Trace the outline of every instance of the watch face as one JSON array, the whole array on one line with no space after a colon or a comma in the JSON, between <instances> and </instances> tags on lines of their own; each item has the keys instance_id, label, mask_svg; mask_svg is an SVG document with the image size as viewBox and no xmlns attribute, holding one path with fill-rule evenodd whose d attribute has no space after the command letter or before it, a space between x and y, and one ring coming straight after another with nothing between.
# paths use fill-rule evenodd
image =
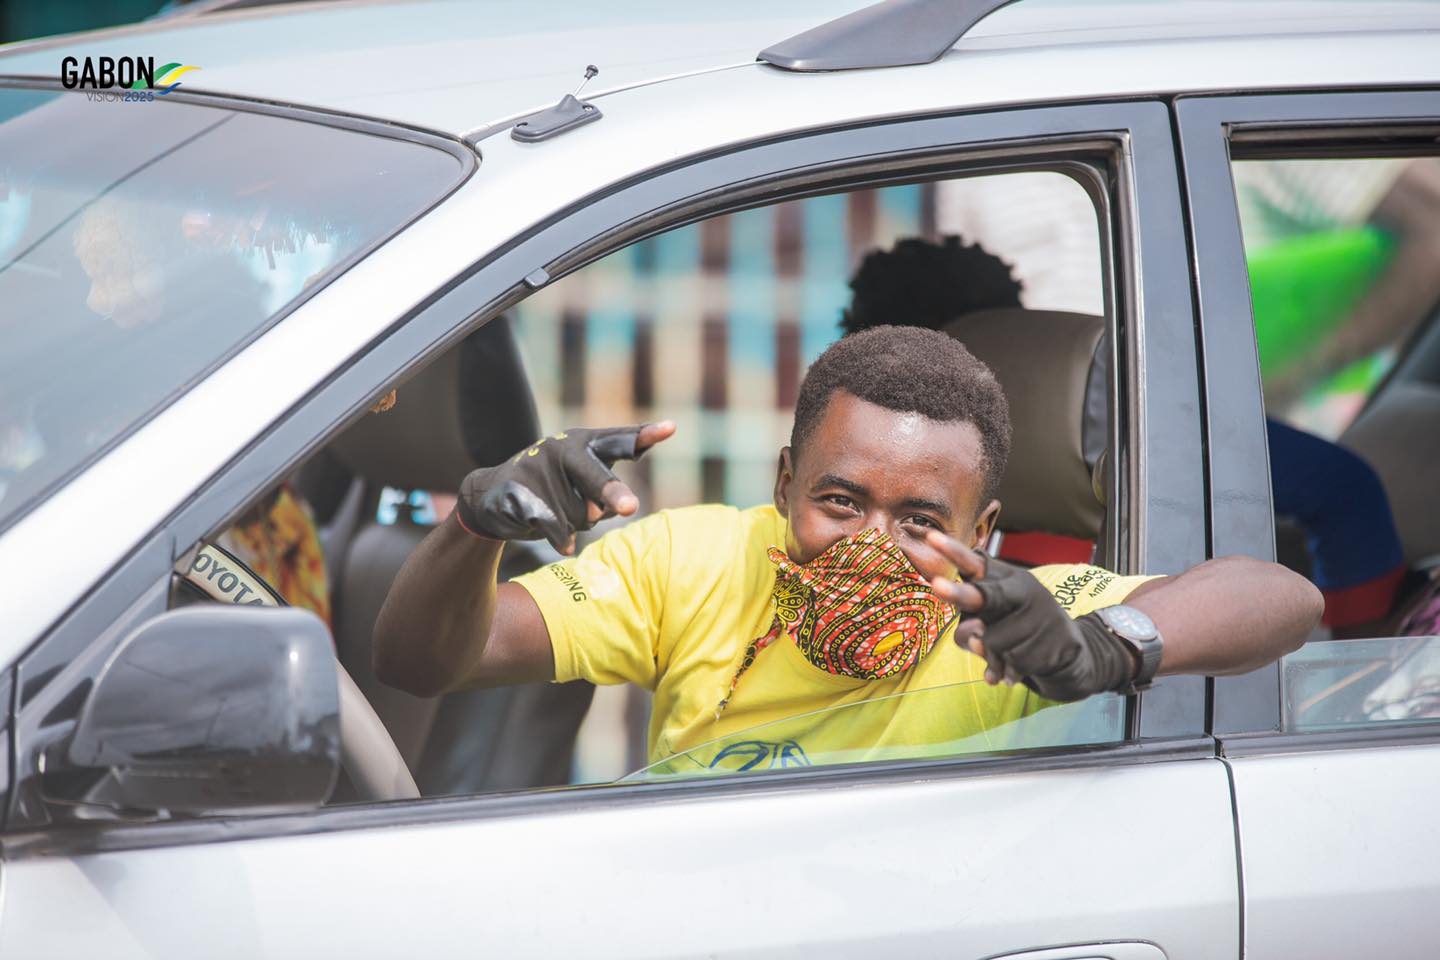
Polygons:
<instances>
[{"instance_id":1,"label":"watch face","mask_svg":"<svg viewBox=\"0 0 1440 960\"><path fill-rule=\"evenodd\" d=\"M1123 637L1134 642L1141 643L1151 641L1159 634L1153 622L1147 615L1135 608L1123 604L1099 609L1099 614L1108 626Z\"/></svg>"}]
</instances>

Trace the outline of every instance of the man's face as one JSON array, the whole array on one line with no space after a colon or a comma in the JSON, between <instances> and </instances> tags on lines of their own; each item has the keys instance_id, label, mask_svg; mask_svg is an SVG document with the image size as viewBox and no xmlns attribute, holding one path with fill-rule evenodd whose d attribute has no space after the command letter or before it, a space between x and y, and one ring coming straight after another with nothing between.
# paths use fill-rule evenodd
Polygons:
<instances>
[{"instance_id":1,"label":"man's face","mask_svg":"<svg viewBox=\"0 0 1440 960\"><path fill-rule=\"evenodd\" d=\"M944 562L923 540L930 529L938 529L978 548L984 546L1000 509L999 501L981 502L984 480L982 440L976 426L967 422L936 422L918 414L892 411L840 391L832 395L822 417L797 458L788 446L781 451L775 494L776 508L789 520L786 551L798 563L809 562L840 539L874 527L887 532L916 566L926 570Z\"/></svg>"}]
</instances>

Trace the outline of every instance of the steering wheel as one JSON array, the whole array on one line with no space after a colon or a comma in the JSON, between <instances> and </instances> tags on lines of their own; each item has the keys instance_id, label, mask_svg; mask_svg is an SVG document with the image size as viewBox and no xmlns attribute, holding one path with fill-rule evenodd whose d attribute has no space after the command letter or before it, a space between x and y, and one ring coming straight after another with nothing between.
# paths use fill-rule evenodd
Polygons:
<instances>
[{"instance_id":1,"label":"steering wheel","mask_svg":"<svg viewBox=\"0 0 1440 960\"><path fill-rule=\"evenodd\" d=\"M417 799L420 793L411 773L388 731L338 657L335 662L339 697L341 762L360 799L366 801ZM237 603L237 597L246 597L245 604L251 604L258 600L266 606L285 606L289 605L267 582L231 553L213 544L202 542L179 578L208 598L223 603ZM234 574L240 581L227 592L220 589L217 578L207 578L203 573L217 563Z\"/></svg>"}]
</instances>

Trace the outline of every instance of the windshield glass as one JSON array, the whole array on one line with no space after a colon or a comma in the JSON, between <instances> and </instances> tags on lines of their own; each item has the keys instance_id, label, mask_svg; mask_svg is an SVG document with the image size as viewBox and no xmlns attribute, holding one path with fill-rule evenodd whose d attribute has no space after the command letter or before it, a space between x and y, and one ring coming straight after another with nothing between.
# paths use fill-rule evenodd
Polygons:
<instances>
[{"instance_id":1,"label":"windshield glass","mask_svg":"<svg viewBox=\"0 0 1440 960\"><path fill-rule=\"evenodd\" d=\"M437 148L295 120L184 103L91 101L81 94L0 88L0 459L0 528L114 439L160 408L346 259L389 234L444 194L463 173L459 159Z\"/></svg>"},{"instance_id":2,"label":"windshield glass","mask_svg":"<svg viewBox=\"0 0 1440 960\"><path fill-rule=\"evenodd\" d=\"M966 720L975 711L975 691L985 686L983 681L971 681L864 700L751 727L673 755L622 778L622 782L766 771L832 764L956 756L981 753L1111 742L1122 737L1125 698L1109 693L1076 703L1050 706L1017 720L946 740L917 742L905 732L930 726L912 722L922 712L954 717L958 729L974 730L976 725ZM893 718L876 737L877 717Z\"/></svg>"}]
</instances>

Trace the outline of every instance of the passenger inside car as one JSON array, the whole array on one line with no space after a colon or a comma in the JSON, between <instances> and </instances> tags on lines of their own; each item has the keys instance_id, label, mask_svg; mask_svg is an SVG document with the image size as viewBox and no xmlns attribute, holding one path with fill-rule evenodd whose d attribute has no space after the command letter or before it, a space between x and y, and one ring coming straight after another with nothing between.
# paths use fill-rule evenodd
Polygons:
<instances>
[{"instance_id":1,"label":"passenger inside car","mask_svg":"<svg viewBox=\"0 0 1440 960\"><path fill-rule=\"evenodd\" d=\"M939 332L879 326L838 342L817 359L801 386L791 443L780 451L773 505L745 510L707 506L663 511L607 535L577 555L505 584L495 580L504 541L545 538L560 551L573 554L575 536L608 514L635 514L638 499L609 469L672 436L673 423L603 430L571 430L543 439L501 465L472 472L461 486L458 508L407 560L375 625L376 670L383 680L425 697L471 687L546 680L630 681L655 691L649 750L655 758L767 718L873 699L877 710L860 737L924 740L953 735L955 724L995 725L1055 703L1147 682L1156 672L1243 673L1303 643L1321 611L1314 588L1279 566L1240 558L1215 559L1172 579L1124 578L1086 564L1027 571L980 553L1002 509L994 496L1010 443L1007 404L992 374L955 340ZM982 678L992 684L952 709L909 716L903 699L881 701L886 694ZM1128 598L1118 627L1103 612Z\"/></svg>"}]
</instances>

